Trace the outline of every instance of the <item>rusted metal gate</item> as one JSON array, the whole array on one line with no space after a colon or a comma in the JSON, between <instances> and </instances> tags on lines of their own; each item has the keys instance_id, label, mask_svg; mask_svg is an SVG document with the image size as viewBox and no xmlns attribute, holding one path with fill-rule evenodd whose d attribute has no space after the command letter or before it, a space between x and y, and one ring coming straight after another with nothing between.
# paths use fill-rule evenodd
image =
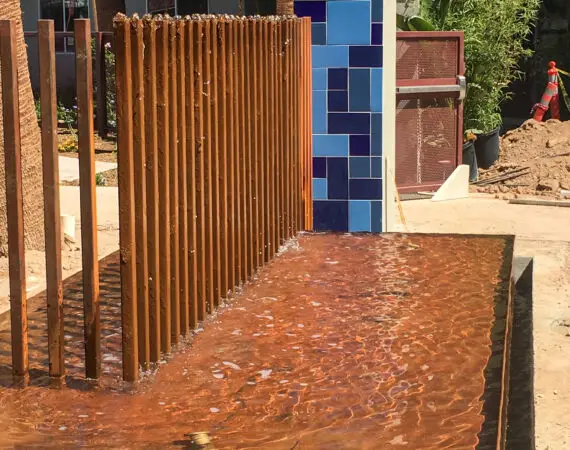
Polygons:
<instances>
[{"instance_id":1,"label":"rusted metal gate","mask_svg":"<svg viewBox=\"0 0 570 450\"><path fill-rule=\"evenodd\" d=\"M397 37L397 90L396 129L396 185L400 193L432 190L438 188L461 162L462 157L463 99L465 92L464 63L463 53L464 45L464 37L462 32L398 32Z\"/></svg>"}]
</instances>

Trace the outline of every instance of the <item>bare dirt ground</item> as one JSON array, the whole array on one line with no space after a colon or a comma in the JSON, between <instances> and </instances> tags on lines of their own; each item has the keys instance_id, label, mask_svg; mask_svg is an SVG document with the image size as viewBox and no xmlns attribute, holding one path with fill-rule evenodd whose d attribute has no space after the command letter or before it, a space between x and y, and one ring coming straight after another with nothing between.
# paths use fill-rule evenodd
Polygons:
<instances>
[{"instance_id":1,"label":"bare dirt ground","mask_svg":"<svg viewBox=\"0 0 570 450\"><path fill-rule=\"evenodd\" d=\"M560 198L560 190L570 190L570 121L562 122L555 120L540 123L530 119L519 128L508 132L501 138L501 151L499 161L488 170L480 170L480 181L501 175L510 174L515 175L514 171L519 170L516 177L486 186L472 186L472 191L490 193L509 198L531 195L552 198Z\"/></svg>"},{"instance_id":2,"label":"bare dirt ground","mask_svg":"<svg viewBox=\"0 0 570 450\"><path fill-rule=\"evenodd\" d=\"M464 200L436 203L429 200L409 201L402 203L408 230L412 232L498 234L513 234L517 236L515 248L516 256L534 256L534 292L533 305L535 369L534 374L536 429L536 449L541 450L565 450L570 448L570 423L567 418L570 406L570 313L570 208L514 205L480 194ZM403 230L403 225L398 225L397 230Z\"/></svg>"},{"instance_id":3,"label":"bare dirt ground","mask_svg":"<svg viewBox=\"0 0 570 450\"><path fill-rule=\"evenodd\" d=\"M98 187L97 192L98 240L99 259L118 249L118 204L117 189L112 187ZM81 244L79 188L62 186L60 193L61 213L74 215L76 219L76 233L75 244L63 246L62 255L63 277L65 278L81 270ZM26 251L26 268L28 297L45 290L45 253L37 251ZM9 309L9 286L8 259L3 256L0 260L0 314Z\"/></svg>"}]
</instances>

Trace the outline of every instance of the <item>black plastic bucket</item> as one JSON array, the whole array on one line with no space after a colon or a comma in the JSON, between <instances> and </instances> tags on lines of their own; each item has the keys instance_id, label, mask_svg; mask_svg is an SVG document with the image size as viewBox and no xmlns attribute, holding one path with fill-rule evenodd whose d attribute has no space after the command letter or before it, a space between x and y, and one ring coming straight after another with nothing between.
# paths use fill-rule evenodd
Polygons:
<instances>
[{"instance_id":1,"label":"black plastic bucket","mask_svg":"<svg viewBox=\"0 0 570 450\"><path fill-rule=\"evenodd\" d=\"M476 181L478 177L478 167L476 155L475 148L473 141L468 141L463 144L462 164L469 166L469 181L472 182Z\"/></svg>"},{"instance_id":2,"label":"black plastic bucket","mask_svg":"<svg viewBox=\"0 0 570 450\"><path fill-rule=\"evenodd\" d=\"M499 136L500 127L498 127L489 133L477 135L477 138L475 142L475 150L478 167L485 169L489 168L498 160L500 147Z\"/></svg>"}]
</instances>

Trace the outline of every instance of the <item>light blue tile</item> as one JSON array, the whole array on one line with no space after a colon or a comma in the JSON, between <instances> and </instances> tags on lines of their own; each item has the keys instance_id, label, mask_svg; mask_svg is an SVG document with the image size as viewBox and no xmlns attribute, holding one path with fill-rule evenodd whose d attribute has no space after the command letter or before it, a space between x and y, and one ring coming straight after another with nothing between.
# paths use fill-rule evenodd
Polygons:
<instances>
[{"instance_id":1,"label":"light blue tile","mask_svg":"<svg viewBox=\"0 0 570 450\"><path fill-rule=\"evenodd\" d=\"M327 88L327 69L312 69L313 87L312 85L313 90L326 90Z\"/></svg>"},{"instance_id":2,"label":"light blue tile","mask_svg":"<svg viewBox=\"0 0 570 450\"><path fill-rule=\"evenodd\" d=\"M349 59L349 46L313 46L312 48L313 68L326 68L330 67L343 68L348 67Z\"/></svg>"},{"instance_id":3,"label":"light blue tile","mask_svg":"<svg viewBox=\"0 0 570 450\"><path fill-rule=\"evenodd\" d=\"M327 22L328 26L327 41L328 45L341 45L345 44L354 45L369 45L371 37L371 22L370 1L351 1L337 1L328 3Z\"/></svg>"},{"instance_id":4,"label":"light blue tile","mask_svg":"<svg viewBox=\"0 0 570 450\"><path fill-rule=\"evenodd\" d=\"M349 153L349 135L325 135L313 134L313 156L316 157L347 157Z\"/></svg>"},{"instance_id":5,"label":"light blue tile","mask_svg":"<svg viewBox=\"0 0 570 450\"><path fill-rule=\"evenodd\" d=\"M326 91L313 91L313 104L312 108L313 114L313 133L327 133L327 109L326 102L327 100Z\"/></svg>"},{"instance_id":6,"label":"light blue tile","mask_svg":"<svg viewBox=\"0 0 570 450\"><path fill-rule=\"evenodd\" d=\"M382 169L382 157L372 157L371 160L371 177L374 178L383 178Z\"/></svg>"},{"instance_id":7,"label":"light blue tile","mask_svg":"<svg viewBox=\"0 0 570 450\"><path fill-rule=\"evenodd\" d=\"M371 232L377 233L382 232L382 201L372 201L371 208Z\"/></svg>"},{"instance_id":8,"label":"light blue tile","mask_svg":"<svg viewBox=\"0 0 570 450\"><path fill-rule=\"evenodd\" d=\"M327 198L327 181L326 179L314 178L313 181L313 199L316 200L326 200Z\"/></svg>"},{"instance_id":9,"label":"light blue tile","mask_svg":"<svg viewBox=\"0 0 570 450\"><path fill-rule=\"evenodd\" d=\"M350 165L349 170L350 178L370 178L371 174L371 162L369 157L350 157Z\"/></svg>"},{"instance_id":10,"label":"light blue tile","mask_svg":"<svg viewBox=\"0 0 570 450\"><path fill-rule=\"evenodd\" d=\"M383 98L382 92L383 76L383 68L372 68L371 71L371 84L370 82L371 90L371 112L382 112L383 110L382 104Z\"/></svg>"},{"instance_id":11,"label":"light blue tile","mask_svg":"<svg viewBox=\"0 0 570 450\"><path fill-rule=\"evenodd\" d=\"M371 155L376 156L382 156L382 113L373 113L371 119Z\"/></svg>"},{"instance_id":12,"label":"light blue tile","mask_svg":"<svg viewBox=\"0 0 570 450\"><path fill-rule=\"evenodd\" d=\"M349 232L371 232L371 201L349 201Z\"/></svg>"},{"instance_id":13,"label":"light blue tile","mask_svg":"<svg viewBox=\"0 0 570 450\"><path fill-rule=\"evenodd\" d=\"M350 112L366 112L370 111L370 69L349 69L349 104Z\"/></svg>"}]
</instances>

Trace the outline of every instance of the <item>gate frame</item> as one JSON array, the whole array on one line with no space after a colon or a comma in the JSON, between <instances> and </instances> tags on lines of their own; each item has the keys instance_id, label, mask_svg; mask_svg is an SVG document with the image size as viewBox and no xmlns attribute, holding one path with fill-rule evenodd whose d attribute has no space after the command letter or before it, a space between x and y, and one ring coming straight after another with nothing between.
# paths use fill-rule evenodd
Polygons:
<instances>
[{"instance_id":1,"label":"gate frame","mask_svg":"<svg viewBox=\"0 0 570 450\"><path fill-rule=\"evenodd\" d=\"M428 78L415 80L409 79L396 79L396 88L412 86L419 86L456 85L458 82L457 76L464 76L465 72L464 49L464 33L453 31L436 31L430 32L408 31L398 31L396 34L396 42L401 39L414 40L431 39L429 40L446 39L458 39L458 58L457 75L455 78ZM400 94L396 93L396 109L398 99L439 98L452 98L456 99L457 109L457 139L454 169L462 164L463 130L463 101L459 99L459 93L436 93L426 94ZM442 182L417 185L412 185L398 186L396 181L397 189L399 193L417 192L421 190L437 189L444 183ZM398 150L396 138L396 153ZM396 164L394 159L395 170L397 170Z\"/></svg>"}]
</instances>

